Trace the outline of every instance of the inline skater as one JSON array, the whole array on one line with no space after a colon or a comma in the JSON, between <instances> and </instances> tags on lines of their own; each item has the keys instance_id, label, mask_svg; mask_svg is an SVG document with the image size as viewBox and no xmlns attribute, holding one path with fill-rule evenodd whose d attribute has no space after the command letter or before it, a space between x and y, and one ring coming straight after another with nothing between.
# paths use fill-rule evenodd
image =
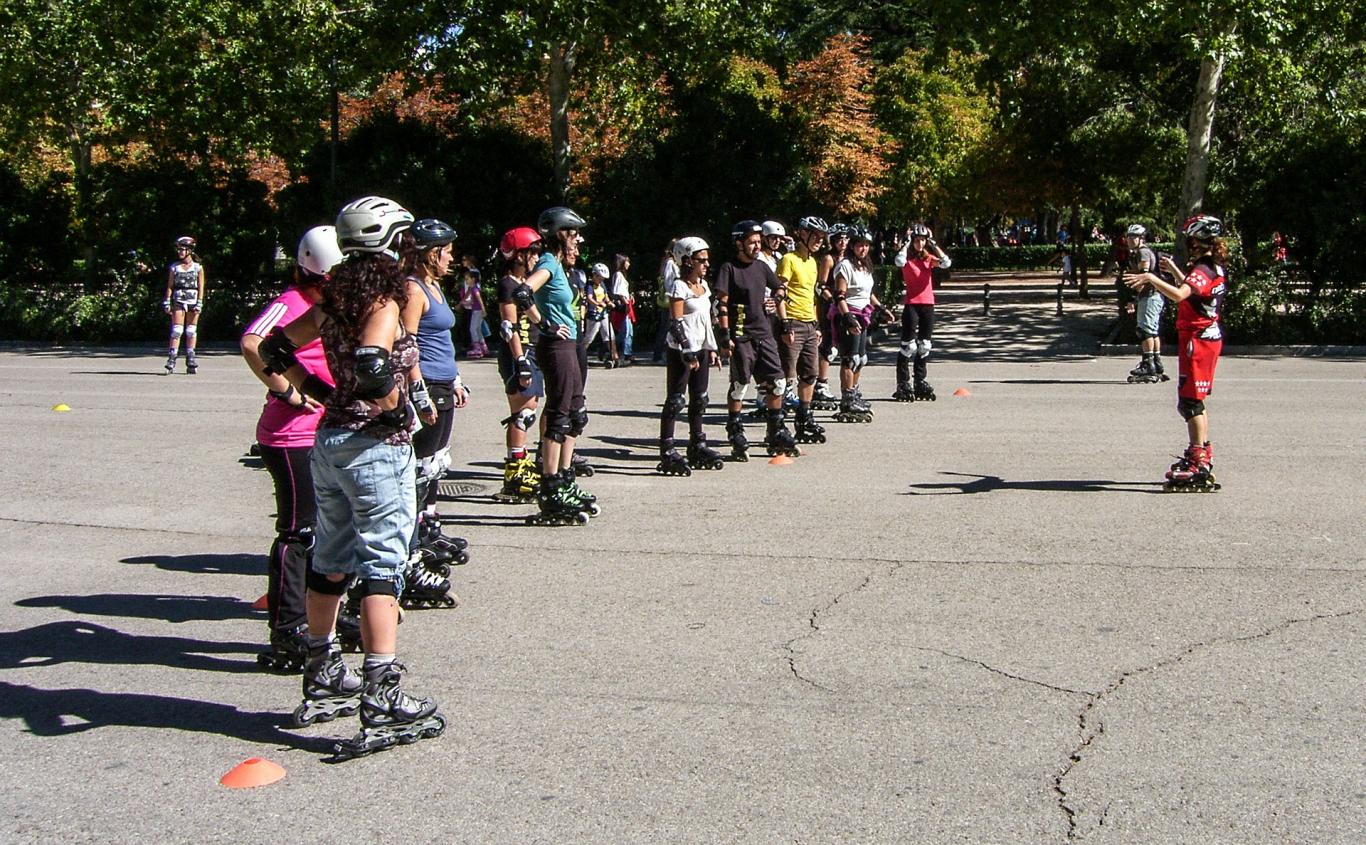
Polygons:
<instances>
[{"instance_id":1,"label":"inline skater","mask_svg":"<svg viewBox=\"0 0 1366 845\"><path fill-rule=\"evenodd\" d=\"M714 289L719 305L719 327L727 335L720 345L722 358L730 361L727 431L734 461L746 461L748 447L741 412L750 381L755 380L764 396L768 414L767 449L770 455L800 455L796 442L786 425L783 405L784 383L782 364L769 318L765 312L765 300L772 298L779 321L786 321L786 289L767 264L758 259L763 225L751 219L736 224L732 231L737 256L720 267Z\"/></svg>"},{"instance_id":2,"label":"inline skater","mask_svg":"<svg viewBox=\"0 0 1366 845\"><path fill-rule=\"evenodd\" d=\"M690 475L693 469L721 469L723 465L720 454L707 446L703 422L709 399L708 394L710 370L714 363L717 344L711 321L711 292L705 277L710 264L709 245L698 236L677 239L673 247L680 274L668 292L670 306L667 343L667 393L661 417L659 450L662 458L657 471L666 475ZM677 451L674 441L676 418L686 406L688 413L690 438L686 458Z\"/></svg>"},{"instance_id":3,"label":"inline skater","mask_svg":"<svg viewBox=\"0 0 1366 845\"><path fill-rule=\"evenodd\" d=\"M951 268L952 261L937 244L930 229L922 223L916 223L907 229L907 242L895 256L894 263L900 270L905 287L900 344L896 365L897 387L892 398L898 401L932 401L936 399L933 388L927 381L927 362L931 351L935 304L935 296L932 280L934 268Z\"/></svg>"},{"instance_id":4,"label":"inline skater","mask_svg":"<svg viewBox=\"0 0 1366 845\"><path fill-rule=\"evenodd\" d=\"M167 376L174 372L182 336L186 353L186 373L197 374L196 346L197 338L197 323L205 300L206 286L204 269L194 250L196 243L193 237L183 236L176 240L176 260L169 265L163 309L171 318L168 358L165 367Z\"/></svg>"},{"instance_id":5,"label":"inline skater","mask_svg":"<svg viewBox=\"0 0 1366 845\"><path fill-rule=\"evenodd\" d=\"M573 301L573 292L564 270L566 260L577 258L580 244L579 230L586 222L566 207L551 207L540 214L537 227L544 249L528 278L514 290L514 299L520 308L529 309L533 303L542 316L535 358L542 369L545 383L544 429L541 445L541 485L538 493L539 513L528 518L528 524L547 525L584 524L598 508L595 497L588 496L578 485L571 465L575 444L588 422Z\"/></svg>"},{"instance_id":6,"label":"inline skater","mask_svg":"<svg viewBox=\"0 0 1366 845\"><path fill-rule=\"evenodd\" d=\"M812 399L812 407L816 410L834 411L839 407L839 400L829 388L828 379L830 365L837 355L835 347L835 332L830 317L833 306L833 290L834 268L843 260L849 237L849 229L845 224L837 223L830 226L827 235L827 248L817 254L817 298L816 309L821 338L819 349L818 376Z\"/></svg>"},{"instance_id":7,"label":"inline skater","mask_svg":"<svg viewBox=\"0 0 1366 845\"><path fill-rule=\"evenodd\" d=\"M510 413L502 422L505 427L506 453L503 488L493 497L499 501L518 503L534 503L540 483L540 473L536 463L528 455L526 447L527 433L535 423L538 400L544 393L543 379L535 360L535 346L538 341L537 324L542 320L534 304L524 310L517 305L514 294L518 286L524 282L541 253L540 235L533 228L519 227L505 232L498 247L504 264L504 274L499 281L497 295L500 320L500 334L504 342L498 353L499 372L504 384Z\"/></svg>"},{"instance_id":8,"label":"inline skater","mask_svg":"<svg viewBox=\"0 0 1366 845\"><path fill-rule=\"evenodd\" d=\"M762 234L761 249L758 258L776 272L786 234L785 226L780 222L773 220L767 220L762 223ZM770 311L770 316L774 313Z\"/></svg>"},{"instance_id":9,"label":"inline skater","mask_svg":"<svg viewBox=\"0 0 1366 845\"><path fill-rule=\"evenodd\" d=\"M1141 361L1128 375L1129 383L1152 383L1170 380L1164 371L1160 355L1160 324L1166 298L1152 286L1136 288L1135 314L1136 330L1140 339ZM1140 275L1149 273L1161 276L1157 255L1145 243L1147 229L1138 223L1127 227L1125 238L1129 256L1127 266L1121 268L1121 281L1125 272Z\"/></svg>"},{"instance_id":10,"label":"inline skater","mask_svg":"<svg viewBox=\"0 0 1366 845\"><path fill-rule=\"evenodd\" d=\"M410 560L400 601L404 607L455 606L448 580L451 564L467 564L469 556L465 539L443 536L437 508L440 481L451 464L449 444L456 409L466 406L468 396L460 377L451 330L456 325L456 315L440 285L454 262L452 245L456 237L455 230L441 220L419 219L401 238L401 265L407 276L407 300L401 312L405 330L416 338L420 355L419 367L409 384L409 396L423 424L411 437L417 465L417 524L410 546Z\"/></svg>"},{"instance_id":11,"label":"inline skater","mask_svg":"<svg viewBox=\"0 0 1366 845\"><path fill-rule=\"evenodd\" d=\"M301 670L307 658L305 583L311 553L316 509L309 461L322 409L318 401L298 390L281 374L268 374L257 348L275 328L288 325L321 301L330 270L343 259L333 226L321 226L308 230L298 244L294 281L262 310L244 332L239 343L245 362L269 392L255 430L261 458L272 479L276 503L275 538L269 551L267 601L270 649L257 657L263 668L292 672ZM294 355L310 378L333 384L321 343L316 339L300 347Z\"/></svg>"},{"instance_id":12,"label":"inline skater","mask_svg":"<svg viewBox=\"0 0 1366 845\"><path fill-rule=\"evenodd\" d=\"M1192 265L1186 272L1169 256L1164 256L1161 263L1164 270L1182 282L1174 284L1154 273L1144 273L1129 278L1125 282L1136 292L1147 284L1177 304L1178 360L1178 411L1187 424L1188 445L1184 453L1168 471L1163 490L1181 492L1211 492L1220 488L1214 477L1205 398L1212 392L1215 371L1222 348L1222 333L1219 320L1227 282L1225 266L1229 255L1221 219L1208 215L1198 215L1185 221L1182 232Z\"/></svg>"},{"instance_id":13,"label":"inline skater","mask_svg":"<svg viewBox=\"0 0 1366 845\"><path fill-rule=\"evenodd\" d=\"M864 226L853 226L850 233L850 244L845 259L836 266L834 273L834 304L830 318L837 328L841 365L841 379L842 395L840 407L834 418L839 422L872 422L872 411L859 390L861 371L868 361L867 341L873 311L881 305L874 292L875 283L869 257L873 236Z\"/></svg>"},{"instance_id":14,"label":"inline skater","mask_svg":"<svg viewBox=\"0 0 1366 845\"><path fill-rule=\"evenodd\" d=\"M788 386L796 385L797 405L794 433L798 443L826 442L825 429L815 422L812 412L812 402L819 372L821 333L816 316L816 285L818 269L815 253L824 242L828 227L820 217L808 216L801 219L797 225L793 250L781 256L776 274L787 289L787 319L783 329L784 340L780 346Z\"/></svg>"},{"instance_id":15,"label":"inline skater","mask_svg":"<svg viewBox=\"0 0 1366 845\"><path fill-rule=\"evenodd\" d=\"M274 329L258 349L270 372L284 374L296 389L308 389L325 408L311 459L317 506L316 544L307 577L308 655L303 682L303 701L293 714L298 726L360 712L361 732L335 746L338 757L346 758L441 734L446 724L432 699L414 697L401 687L402 665L396 661L398 616L408 544L416 522L415 467L410 432L414 422L408 394L408 377L420 360L415 337L404 329L400 313L408 292L396 252L399 236L413 224L413 215L392 201L370 195L342 208L336 223L339 246L347 258L334 269L321 302L286 327ZM334 626L350 578L359 578L361 635L365 654L361 678L347 666L335 641ZM308 382L295 354L300 346L320 337L336 386L329 393Z\"/></svg>"}]
</instances>

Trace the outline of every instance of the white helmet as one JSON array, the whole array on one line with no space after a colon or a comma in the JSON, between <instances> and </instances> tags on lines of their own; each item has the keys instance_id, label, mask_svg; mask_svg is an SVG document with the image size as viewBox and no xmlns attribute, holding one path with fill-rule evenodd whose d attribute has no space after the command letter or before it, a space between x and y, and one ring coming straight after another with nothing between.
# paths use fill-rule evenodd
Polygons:
<instances>
[{"instance_id":1,"label":"white helmet","mask_svg":"<svg viewBox=\"0 0 1366 845\"><path fill-rule=\"evenodd\" d=\"M307 231L299 242L296 255L297 264L303 269L316 276L326 276L333 267L345 258L338 243L336 228L332 226L317 226Z\"/></svg>"},{"instance_id":2,"label":"white helmet","mask_svg":"<svg viewBox=\"0 0 1366 845\"><path fill-rule=\"evenodd\" d=\"M379 253L391 249L396 236L414 223L414 216L395 201L376 196L367 196L349 203L341 209L336 221L337 237L341 251L345 254L360 253Z\"/></svg>"},{"instance_id":3,"label":"white helmet","mask_svg":"<svg viewBox=\"0 0 1366 845\"><path fill-rule=\"evenodd\" d=\"M1142 238L1146 237L1147 231L1143 225L1139 224L1133 224L1128 226L1125 233L1126 236Z\"/></svg>"},{"instance_id":4,"label":"white helmet","mask_svg":"<svg viewBox=\"0 0 1366 845\"><path fill-rule=\"evenodd\" d=\"M780 222L769 220L762 223L762 235L766 237L775 235L780 236L786 236L786 231L784 226Z\"/></svg>"},{"instance_id":5,"label":"white helmet","mask_svg":"<svg viewBox=\"0 0 1366 845\"><path fill-rule=\"evenodd\" d=\"M611 273L608 268L604 263L594 263L591 269L594 276L605 278L610 277Z\"/></svg>"},{"instance_id":6,"label":"white helmet","mask_svg":"<svg viewBox=\"0 0 1366 845\"><path fill-rule=\"evenodd\" d=\"M677 240L672 249L673 258L681 265L687 259L702 251L710 249L706 241L699 237L689 236Z\"/></svg>"}]
</instances>

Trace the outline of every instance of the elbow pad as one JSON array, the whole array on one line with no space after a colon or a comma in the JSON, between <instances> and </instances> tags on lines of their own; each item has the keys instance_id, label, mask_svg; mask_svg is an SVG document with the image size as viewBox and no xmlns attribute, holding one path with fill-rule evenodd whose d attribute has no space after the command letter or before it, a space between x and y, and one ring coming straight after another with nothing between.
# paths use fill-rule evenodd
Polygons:
<instances>
[{"instance_id":1,"label":"elbow pad","mask_svg":"<svg viewBox=\"0 0 1366 845\"><path fill-rule=\"evenodd\" d=\"M392 370L389 352L381 347L371 346L363 346L355 349L355 375L356 385L355 396L365 400L375 400L389 395L395 387L395 381Z\"/></svg>"},{"instance_id":2,"label":"elbow pad","mask_svg":"<svg viewBox=\"0 0 1366 845\"><path fill-rule=\"evenodd\" d=\"M680 348L687 347L687 335L685 329L683 320L679 319L673 319L671 323L670 330L671 337L677 342Z\"/></svg>"},{"instance_id":3,"label":"elbow pad","mask_svg":"<svg viewBox=\"0 0 1366 845\"><path fill-rule=\"evenodd\" d=\"M533 292L529 285L524 282L519 284L513 289L512 294L513 301L519 309L524 311L532 307L534 303Z\"/></svg>"},{"instance_id":4,"label":"elbow pad","mask_svg":"<svg viewBox=\"0 0 1366 845\"><path fill-rule=\"evenodd\" d=\"M258 345L258 352L265 366L265 374L270 375L282 375L291 367L299 364L294 354L298 348L287 336L283 328L277 327Z\"/></svg>"}]
</instances>

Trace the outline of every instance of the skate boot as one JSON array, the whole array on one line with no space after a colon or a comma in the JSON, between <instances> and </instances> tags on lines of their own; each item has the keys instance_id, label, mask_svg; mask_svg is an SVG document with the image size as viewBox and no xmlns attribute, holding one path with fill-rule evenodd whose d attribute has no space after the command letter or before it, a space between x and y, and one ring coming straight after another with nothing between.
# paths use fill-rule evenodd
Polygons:
<instances>
[{"instance_id":1,"label":"skate boot","mask_svg":"<svg viewBox=\"0 0 1366 845\"><path fill-rule=\"evenodd\" d=\"M188 353L186 360L186 370L187 374L196 374L198 369L197 361L193 353Z\"/></svg>"},{"instance_id":2,"label":"skate boot","mask_svg":"<svg viewBox=\"0 0 1366 845\"><path fill-rule=\"evenodd\" d=\"M794 431L796 442L801 443L825 443L827 439L824 428L816 423L809 407L799 407L797 412Z\"/></svg>"},{"instance_id":3,"label":"skate boot","mask_svg":"<svg viewBox=\"0 0 1366 845\"><path fill-rule=\"evenodd\" d=\"M839 409L834 416L835 421L843 423L869 423L873 420L871 412L854 391L850 390L845 392Z\"/></svg>"},{"instance_id":4,"label":"skate boot","mask_svg":"<svg viewBox=\"0 0 1366 845\"><path fill-rule=\"evenodd\" d=\"M913 390L915 401L936 401L936 396L933 387L926 381L920 380L914 383Z\"/></svg>"},{"instance_id":5,"label":"skate boot","mask_svg":"<svg viewBox=\"0 0 1366 845\"><path fill-rule=\"evenodd\" d=\"M1152 368L1157 376L1159 381L1165 382L1170 380L1170 377L1165 373L1160 354L1154 353L1152 357Z\"/></svg>"},{"instance_id":6,"label":"skate boot","mask_svg":"<svg viewBox=\"0 0 1366 845\"><path fill-rule=\"evenodd\" d=\"M400 687L401 673L407 669L395 662L367 671L363 691L359 698L361 729L355 736L334 746L336 760L346 760L387 749L399 744L410 744L419 740L438 736L445 730L446 720L437 711L437 704L433 699L418 698L407 693Z\"/></svg>"},{"instance_id":7,"label":"skate boot","mask_svg":"<svg viewBox=\"0 0 1366 845\"><path fill-rule=\"evenodd\" d=\"M543 475L538 496L539 512L527 517L527 525L538 526L583 525L588 523L590 517L582 508L578 500L572 496L567 481L560 472L549 475Z\"/></svg>"},{"instance_id":8,"label":"skate boot","mask_svg":"<svg viewBox=\"0 0 1366 845\"><path fill-rule=\"evenodd\" d=\"M306 634L307 629L306 625L301 625L294 629L287 631L272 631L270 637L270 650L257 655L257 662L264 669L269 671L292 674L302 670L307 660L308 654Z\"/></svg>"},{"instance_id":9,"label":"skate boot","mask_svg":"<svg viewBox=\"0 0 1366 845\"><path fill-rule=\"evenodd\" d=\"M818 381L815 387L811 404L813 410L832 411L837 409L839 405L839 399L830 390L827 381Z\"/></svg>"},{"instance_id":10,"label":"skate boot","mask_svg":"<svg viewBox=\"0 0 1366 845\"><path fill-rule=\"evenodd\" d=\"M656 469L660 474L667 475L687 477L691 475L692 471L688 461L675 448L672 440L661 441L661 460Z\"/></svg>"},{"instance_id":11,"label":"skate boot","mask_svg":"<svg viewBox=\"0 0 1366 845\"><path fill-rule=\"evenodd\" d=\"M1191 492L1204 493L1218 491L1221 485L1216 482L1212 467L1212 450L1207 442L1199 446L1188 446L1185 452L1171 467L1167 473L1163 488L1165 492Z\"/></svg>"},{"instance_id":12,"label":"skate boot","mask_svg":"<svg viewBox=\"0 0 1366 845\"><path fill-rule=\"evenodd\" d=\"M534 461L527 457L517 459L507 459L504 468L504 483L502 489L494 495L495 501L522 504L536 502L536 491L539 485L540 473Z\"/></svg>"},{"instance_id":13,"label":"skate boot","mask_svg":"<svg viewBox=\"0 0 1366 845\"><path fill-rule=\"evenodd\" d=\"M769 456L782 455L793 457L802 455L795 439L787 427L784 412L780 409L770 409L766 442L766 448Z\"/></svg>"},{"instance_id":14,"label":"skate boot","mask_svg":"<svg viewBox=\"0 0 1366 845\"><path fill-rule=\"evenodd\" d=\"M891 398L896 401L901 402L911 402L915 401L915 395L911 383L901 382L897 386L895 391Z\"/></svg>"},{"instance_id":15,"label":"skate boot","mask_svg":"<svg viewBox=\"0 0 1366 845\"><path fill-rule=\"evenodd\" d=\"M404 574L404 587L399 599L399 606L410 609L433 608L438 607L452 608L457 605L457 599L451 591L450 581L438 575L422 563L421 553L419 553L410 559Z\"/></svg>"},{"instance_id":16,"label":"skate boot","mask_svg":"<svg viewBox=\"0 0 1366 845\"><path fill-rule=\"evenodd\" d=\"M860 409L868 414L871 419L873 413L872 409L868 402L865 400L861 391L861 385L857 384L853 388L855 402Z\"/></svg>"},{"instance_id":17,"label":"skate boot","mask_svg":"<svg viewBox=\"0 0 1366 845\"><path fill-rule=\"evenodd\" d=\"M589 517L595 517L601 514L601 508L597 503L597 497L583 489L577 482L576 477L571 475L566 482L566 491L569 498L575 502L581 511L587 513Z\"/></svg>"},{"instance_id":18,"label":"skate boot","mask_svg":"<svg viewBox=\"0 0 1366 845\"><path fill-rule=\"evenodd\" d=\"M743 421L736 414L732 414L726 425L727 435L732 450L731 459L737 462L747 462L749 444L745 436Z\"/></svg>"},{"instance_id":19,"label":"skate boot","mask_svg":"<svg viewBox=\"0 0 1366 845\"><path fill-rule=\"evenodd\" d=\"M575 478L580 477L591 477L595 474L595 470L587 460L576 452L571 459L571 469Z\"/></svg>"},{"instance_id":20,"label":"skate boot","mask_svg":"<svg viewBox=\"0 0 1366 845\"><path fill-rule=\"evenodd\" d=\"M784 394L782 406L785 411L794 412L800 405L800 399L794 388L788 388Z\"/></svg>"},{"instance_id":21,"label":"skate boot","mask_svg":"<svg viewBox=\"0 0 1366 845\"><path fill-rule=\"evenodd\" d=\"M1155 383L1162 380L1152 365L1152 360L1150 355L1144 355L1139 365L1130 371L1127 379L1128 383Z\"/></svg>"},{"instance_id":22,"label":"skate boot","mask_svg":"<svg viewBox=\"0 0 1366 845\"><path fill-rule=\"evenodd\" d=\"M419 545L443 563L455 565L463 565L469 562L468 541L458 537L448 537L443 534L439 516L424 514L419 516L418 530Z\"/></svg>"},{"instance_id":23,"label":"skate boot","mask_svg":"<svg viewBox=\"0 0 1366 845\"><path fill-rule=\"evenodd\" d=\"M354 715L360 706L360 698L363 682L345 663L339 650L331 648L310 654L303 671L303 701L292 713L293 724L298 727L305 727L316 722L328 722L340 716Z\"/></svg>"},{"instance_id":24,"label":"skate boot","mask_svg":"<svg viewBox=\"0 0 1366 845\"><path fill-rule=\"evenodd\" d=\"M722 455L715 450L707 446L705 436L694 437L688 448L687 455L687 461L690 466L702 470L721 470L724 466Z\"/></svg>"},{"instance_id":25,"label":"skate boot","mask_svg":"<svg viewBox=\"0 0 1366 845\"><path fill-rule=\"evenodd\" d=\"M169 375L173 374L176 365L177 357L174 353L167 358L165 365L165 374Z\"/></svg>"}]
</instances>

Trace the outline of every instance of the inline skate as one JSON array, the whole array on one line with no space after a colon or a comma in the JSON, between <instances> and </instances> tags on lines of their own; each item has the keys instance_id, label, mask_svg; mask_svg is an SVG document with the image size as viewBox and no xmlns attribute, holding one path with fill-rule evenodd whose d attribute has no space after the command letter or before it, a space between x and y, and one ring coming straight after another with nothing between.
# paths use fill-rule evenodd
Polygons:
<instances>
[{"instance_id":1,"label":"inline skate","mask_svg":"<svg viewBox=\"0 0 1366 845\"><path fill-rule=\"evenodd\" d=\"M824 427L816 423L810 408L798 407L794 429L796 443L825 443L827 439Z\"/></svg>"},{"instance_id":2,"label":"inline skate","mask_svg":"<svg viewBox=\"0 0 1366 845\"><path fill-rule=\"evenodd\" d=\"M419 514L418 529L419 546L424 550L430 552L433 558L443 564L447 564L446 571L439 573L445 578L449 573L449 565L463 565L469 562L468 541L458 537L448 537L443 534L439 517L434 514Z\"/></svg>"},{"instance_id":3,"label":"inline skate","mask_svg":"<svg viewBox=\"0 0 1366 845\"><path fill-rule=\"evenodd\" d=\"M915 395L914 390L911 384L906 382L899 382L891 398L896 401L901 402L911 402L915 401Z\"/></svg>"},{"instance_id":4,"label":"inline skate","mask_svg":"<svg viewBox=\"0 0 1366 845\"><path fill-rule=\"evenodd\" d=\"M1163 488L1164 492L1182 492L1205 493L1217 491L1222 487L1215 479L1212 466L1212 449L1208 442L1198 446L1188 446L1184 454L1173 463L1167 473Z\"/></svg>"},{"instance_id":5,"label":"inline skate","mask_svg":"<svg viewBox=\"0 0 1366 845\"><path fill-rule=\"evenodd\" d=\"M726 425L727 435L731 448L731 460L738 462L748 462L748 455L749 443L745 435L743 422L738 417L733 415Z\"/></svg>"},{"instance_id":6,"label":"inline skate","mask_svg":"<svg viewBox=\"0 0 1366 845\"><path fill-rule=\"evenodd\" d=\"M495 501L519 504L535 503L536 493L540 480L539 466L527 456L519 459L508 459L504 466L504 481L502 489L494 495Z\"/></svg>"},{"instance_id":7,"label":"inline skate","mask_svg":"<svg viewBox=\"0 0 1366 845\"><path fill-rule=\"evenodd\" d=\"M811 403L812 410L831 411L838 409L839 404L839 399L830 391L828 382L824 381L818 381L815 386Z\"/></svg>"},{"instance_id":8,"label":"inline skate","mask_svg":"<svg viewBox=\"0 0 1366 845\"><path fill-rule=\"evenodd\" d=\"M344 761L403 744L410 744L422 739L438 737L447 725L434 700L412 696L400 687L401 673L407 669L395 661L367 672L359 702L361 729L355 736L334 745L335 760Z\"/></svg>"},{"instance_id":9,"label":"inline skate","mask_svg":"<svg viewBox=\"0 0 1366 845\"><path fill-rule=\"evenodd\" d=\"M1170 379L1166 375L1158 370L1150 356L1145 355L1139 365L1130 371L1127 379L1128 383L1159 383Z\"/></svg>"},{"instance_id":10,"label":"inline skate","mask_svg":"<svg viewBox=\"0 0 1366 845\"><path fill-rule=\"evenodd\" d=\"M687 451L687 461L690 466L702 470L720 470L725 466L721 453L708 447L705 436L693 437Z\"/></svg>"},{"instance_id":11,"label":"inline skate","mask_svg":"<svg viewBox=\"0 0 1366 845\"><path fill-rule=\"evenodd\" d=\"M766 448L769 456L782 455L793 457L800 456L801 453L791 432L786 425L785 413L780 409L770 409L766 442Z\"/></svg>"},{"instance_id":12,"label":"inline skate","mask_svg":"<svg viewBox=\"0 0 1366 845\"><path fill-rule=\"evenodd\" d=\"M557 473L550 475L543 475L538 497L539 511L527 517L527 525L536 526L583 525L588 523L590 517L579 499L573 495L571 488L572 478L564 478L569 473Z\"/></svg>"},{"instance_id":13,"label":"inline skate","mask_svg":"<svg viewBox=\"0 0 1366 845\"><path fill-rule=\"evenodd\" d=\"M922 379L915 382L913 389L914 393L914 397L916 401L936 401L937 398L933 388L928 382Z\"/></svg>"},{"instance_id":14,"label":"inline skate","mask_svg":"<svg viewBox=\"0 0 1366 845\"><path fill-rule=\"evenodd\" d=\"M692 475L692 470L687 459L676 450L672 440L661 441L661 460L656 469L659 474L686 477Z\"/></svg>"},{"instance_id":15,"label":"inline skate","mask_svg":"<svg viewBox=\"0 0 1366 845\"><path fill-rule=\"evenodd\" d=\"M197 361L193 353L188 353L186 360L186 374L196 374L198 369Z\"/></svg>"},{"instance_id":16,"label":"inline skate","mask_svg":"<svg viewBox=\"0 0 1366 845\"><path fill-rule=\"evenodd\" d=\"M871 410L868 406L853 389L845 392L839 409L834 416L835 421L843 423L869 423L873 420Z\"/></svg>"},{"instance_id":17,"label":"inline skate","mask_svg":"<svg viewBox=\"0 0 1366 845\"><path fill-rule=\"evenodd\" d=\"M592 477L595 473L595 469L586 459L576 452L571 458L571 469L574 477Z\"/></svg>"},{"instance_id":18,"label":"inline skate","mask_svg":"<svg viewBox=\"0 0 1366 845\"><path fill-rule=\"evenodd\" d=\"M310 656L304 667L302 688L303 701L292 713L293 726L305 727L318 722L326 722L342 716L354 715L361 705L362 680L346 665L338 649L330 648L319 654Z\"/></svg>"},{"instance_id":19,"label":"inline skate","mask_svg":"<svg viewBox=\"0 0 1366 845\"><path fill-rule=\"evenodd\" d=\"M170 376L174 372L177 360L177 355L173 354L167 358L165 365L165 374Z\"/></svg>"},{"instance_id":20,"label":"inline skate","mask_svg":"<svg viewBox=\"0 0 1366 845\"><path fill-rule=\"evenodd\" d=\"M438 607L453 608L458 602L456 597L451 591L451 584L446 578L438 575L422 563L420 554L410 559L404 574L404 586L398 601L401 607L412 609L434 608Z\"/></svg>"},{"instance_id":21,"label":"inline skate","mask_svg":"<svg viewBox=\"0 0 1366 845\"><path fill-rule=\"evenodd\" d=\"M292 674L302 670L308 658L306 633L307 625L301 625L294 629L287 631L272 631L270 637L270 649L257 655L257 662L262 668L269 671Z\"/></svg>"}]
</instances>

